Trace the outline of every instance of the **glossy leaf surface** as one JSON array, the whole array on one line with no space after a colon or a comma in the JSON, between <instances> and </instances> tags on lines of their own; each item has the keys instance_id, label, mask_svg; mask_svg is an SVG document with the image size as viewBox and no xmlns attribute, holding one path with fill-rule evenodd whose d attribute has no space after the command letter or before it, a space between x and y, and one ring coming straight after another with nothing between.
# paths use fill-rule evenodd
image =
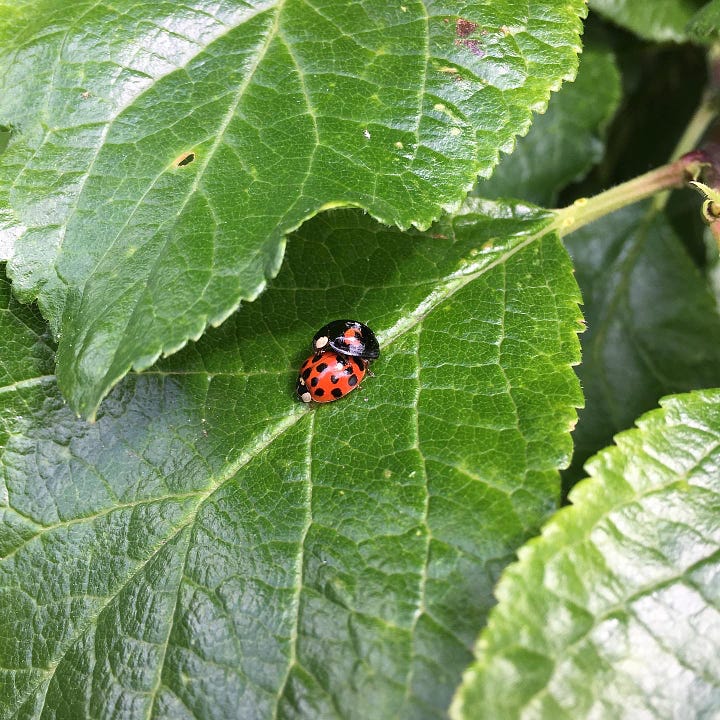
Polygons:
<instances>
[{"instance_id":1,"label":"glossy leaf surface","mask_svg":"<svg viewBox=\"0 0 720 720\"><path fill-rule=\"evenodd\" d=\"M570 495L574 506L563 510L543 529L542 537L521 549L520 562L509 567L497 587L499 601L477 646L477 661L465 678L454 705L453 718L546 718L554 720L615 717L698 718L715 716L720 705L720 677L716 654L720 645L720 600L718 593L720 527L717 522L720 498L720 390L708 390L664 399L663 407L642 417L636 429L618 435L617 446L604 450L586 466L591 478L578 485Z\"/></svg>"},{"instance_id":2,"label":"glossy leaf surface","mask_svg":"<svg viewBox=\"0 0 720 720\"><path fill-rule=\"evenodd\" d=\"M616 111L620 97L620 76L611 51L599 46L585 46L576 79L563 87L562 92L553 96L546 112L535 119L526 137L519 138L512 155L504 157L491 178L479 181L474 191L477 196L489 198L522 198L546 207L556 207L558 193L570 183L579 179L602 158L605 149L604 130Z\"/></svg>"},{"instance_id":3,"label":"glossy leaf surface","mask_svg":"<svg viewBox=\"0 0 720 720\"><path fill-rule=\"evenodd\" d=\"M568 256L549 228L551 216L524 208L479 203L426 233L389 230L354 210L323 214L290 238L287 261L267 292L222 326L151 371L129 377L107 398L94 425L76 419L37 364L29 363L0 394L0 417L7 439L0 458L0 718L211 718L246 717L433 718L443 714L471 656L469 648L492 603L492 589L500 571L558 503L560 468L569 458L579 386L571 365L578 361L579 298ZM295 374L316 329L335 317L357 317L377 331L382 353L361 390L334 404L307 408L293 397ZM38 341L31 332L25 350Z\"/></svg>"},{"instance_id":4,"label":"glossy leaf surface","mask_svg":"<svg viewBox=\"0 0 720 720\"><path fill-rule=\"evenodd\" d=\"M74 410L91 418L104 394L131 368L145 369L228 317L243 300L254 300L281 267L286 234L325 207L360 206L388 225L427 227L446 206L458 206L479 173L489 175L501 149L508 149L564 78L572 78L576 68L583 0L464 2L462 9L446 2L326 1L314 4L268 0L177 3L122 0L116 4L11 2L0 4L0 122L15 130L0 167L0 257L9 258L14 289L26 299L35 298L59 339L58 382Z\"/></svg>"}]
</instances>

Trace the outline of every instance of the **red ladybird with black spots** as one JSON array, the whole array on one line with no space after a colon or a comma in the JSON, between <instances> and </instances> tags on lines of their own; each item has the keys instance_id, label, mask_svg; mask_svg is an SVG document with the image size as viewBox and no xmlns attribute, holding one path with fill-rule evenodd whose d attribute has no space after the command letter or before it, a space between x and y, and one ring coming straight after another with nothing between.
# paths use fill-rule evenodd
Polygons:
<instances>
[{"instance_id":1,"label":"red ladybird with black spots","mask_svg":"<svg viewBox=\"0 0 720 720\"><path fill-rule=\"evenodd\" d=\"M363 359L329 350L316 352L305 361L300 369L296 386L296 392L299 399L305 403L315 402L320 403L332 402L345 396L357 387L366 375L368 362Z\"/></svg>"}]
</instances>

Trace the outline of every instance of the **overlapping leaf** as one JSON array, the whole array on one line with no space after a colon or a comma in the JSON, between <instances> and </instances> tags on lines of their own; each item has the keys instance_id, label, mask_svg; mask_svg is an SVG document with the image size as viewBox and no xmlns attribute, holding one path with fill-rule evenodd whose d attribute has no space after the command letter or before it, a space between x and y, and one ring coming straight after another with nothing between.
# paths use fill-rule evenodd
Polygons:
<instances>
[{"instance_id":1,"label":"overlapping leaf","mask_svg":"<svg viewBox=\"0 0 720 720\"><path fill-rule=\"evenodd\" d=\"M632 0L590 0L590 8L645 39L659 41L683 41L687 39L686 26L693 16L706 4L707 0L655 0L649 3Z\"/></svg>"},{"instance_id":2,"label":"overlapping leaf","mask_svg":"<svg viewBox=\"0 0 720 720\"><path fill-rule=\"evenodd\" d=\"M653 213L643 204L607 217L568 237L566 244L572 256L583 296L588 332L583 335L583 363L578 369L586 400L574 438L573 476L577 476L586 459L611 441L614 434L631 426L635 418L655 406L662 395L698 388L720 386L720 319L712 292L691 260L663 214Z\"/></svg>"},{"instance_id":3,"label":"overlapping leaf","mask_svg":"<svg viewBox=\"0 0 720 720\"><path fill-rule=\"evenodd\" d=\"M443 714L471 656L468 649L486 615L498 573L558 502L558 467L567 461L579 387L570 365L578 361L578 294L567 255L557 237L547 234L550 217L524 209L483 204L423 234L393 231L352 210L323 214L291 237L283 270L262 298L153 371L127 378L108 398L93 425L75 419L54 388L33 381L34 366L2 394L1 417L8 439L1 458L5 521L0 527L0 717L222 718L235 717L436 717ZM309 409L293 399L294 376L314 330L325 320L351 315L371 323L379 334L383 354L361 390L336 403Z\"/></svg>"},{"instance_id":4,"label":"overlapping leaf","mask_svg":"<svg viewBox=\"0 0 720 720\"><path fill-rule=\"evenodd\" d=\"M2 247L17 291L36 299L59 338L58 380L74 410L91 417L103 395L132 366L141 370L229 316L243 299L254 299L281 265L285 234L325 206L359 205L387 224L427 226L445 206L458 204L479 173L489 174L501 148L508 148L563 78L572 77L576 68L583 0L536 0L520 4L499 0L463 4L461 15L446 3L324 0L316 4L270 0L176 3L124 1L108 6L85 0L73 3L0 2L0 121L16 130L0 167Z\"/></svg>"},{"instance_id":5,"label":"overlapping leaf","mask_svg":"<svg viewBox=\"0 0 720 720\"><path fill-rule=\"evenodd\" d=\"M574 82L563 87L563 91L553 97L546 113L536 118L527 136L519 139L513 153L502 161L491 178L479 181L473 193L478 196L488 198L508 197L521 198L545 207L555 207L558 193L571 182L578 180L603 157L605 128L615 113L620 97L620 77L612 53L598 44L593 45L586 42L577 76Z\"/></svg>"},{"instance_id":6,"label":"overlapping leaf","mask_svg":"<svg viewBox=\"0 0 720 720\"><path fill-rule=\"evenodd\" d=\"M720 677L717 660L720 643L720 600L718 593L720 527L717 521L720 504L720 390L709 390L666 399L662 408L642 417L637 429L618 435L617 446L603 451L587 465L591 479L578 485L571 495L574 506L559 513L543 531L542 537L520 550L520 562L508 568L497 589L499 601L477 646L477 662L466 676L454 706L454 718L547 718L552 720L625 717L690 718L715 717L720 706Z\"/></svg>"}]
</instances>

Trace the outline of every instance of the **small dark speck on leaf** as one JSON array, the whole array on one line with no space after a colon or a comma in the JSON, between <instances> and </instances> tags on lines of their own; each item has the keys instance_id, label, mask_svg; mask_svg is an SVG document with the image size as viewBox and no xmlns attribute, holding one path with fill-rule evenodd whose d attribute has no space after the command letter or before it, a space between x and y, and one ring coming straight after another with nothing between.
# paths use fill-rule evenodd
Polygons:
<instances>
[{"instance_id":1,"label":"small dark speck on leaf","mask_svg":"<svg viewBox=\"0 0 720 720\"><path fill-rule=\"evenodd\" d=\"M454 44L466 47L475 55L482 58L485 54L485 52L478 41L473 39L456 39Z\"/></svg>"},{"instance_id":2,"label":"small dark speck on leaf","mask_svg":"<svg viewBox=\"0 0 720 720\"><path fill-rule=\"evenodd\" d=\"M461 38L465 38L469 36L474 33L478 26L478 24L463 18L458 18L456 25L456 35Z\"/></svg>"},{"instance_id":3,"label":"small dark speck on leaf","mask_svg":"<svg viewBox=\"0 0 720 720\"><path fill-rule=\"evenodd\" d=\"M476 32L479 26L478 24L463 18L457 18L455 32L456 34L455 45L464 47L468 49L475 55L482 58L485 54L479 41L475 39L470 39L469 36ZM480 33L485 35L485 30Z\"/></svg>"},{"instance_id":4,"label":"small dark speck on leaf","mask_svg":"<svg viewBox=\"0 0 720 720\"><path fill-rule=\"evenodd\" d=\"M175 162L175 167L183 167L188 165L195 160L195 152L189 152L180 156Z\"/></svg>"}]
</instances>

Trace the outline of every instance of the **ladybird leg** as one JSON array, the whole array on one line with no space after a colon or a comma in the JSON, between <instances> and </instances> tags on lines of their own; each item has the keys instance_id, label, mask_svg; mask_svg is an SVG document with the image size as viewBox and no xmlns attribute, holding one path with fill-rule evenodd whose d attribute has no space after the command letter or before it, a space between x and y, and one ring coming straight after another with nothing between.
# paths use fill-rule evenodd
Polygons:
<instances>
[{"instance_id":1,"label":"ladybird leg","mask_svg":"<svg viewBox=\"0 0 720 720\"><path fill-rule=\"evenodd\" d=\"M375 377L375 375L370 368L370 361L366 360L367 359L362 359L362 362L364 366L365 374L364 372L365 377Z\"/></svg>"}]
</instances>

